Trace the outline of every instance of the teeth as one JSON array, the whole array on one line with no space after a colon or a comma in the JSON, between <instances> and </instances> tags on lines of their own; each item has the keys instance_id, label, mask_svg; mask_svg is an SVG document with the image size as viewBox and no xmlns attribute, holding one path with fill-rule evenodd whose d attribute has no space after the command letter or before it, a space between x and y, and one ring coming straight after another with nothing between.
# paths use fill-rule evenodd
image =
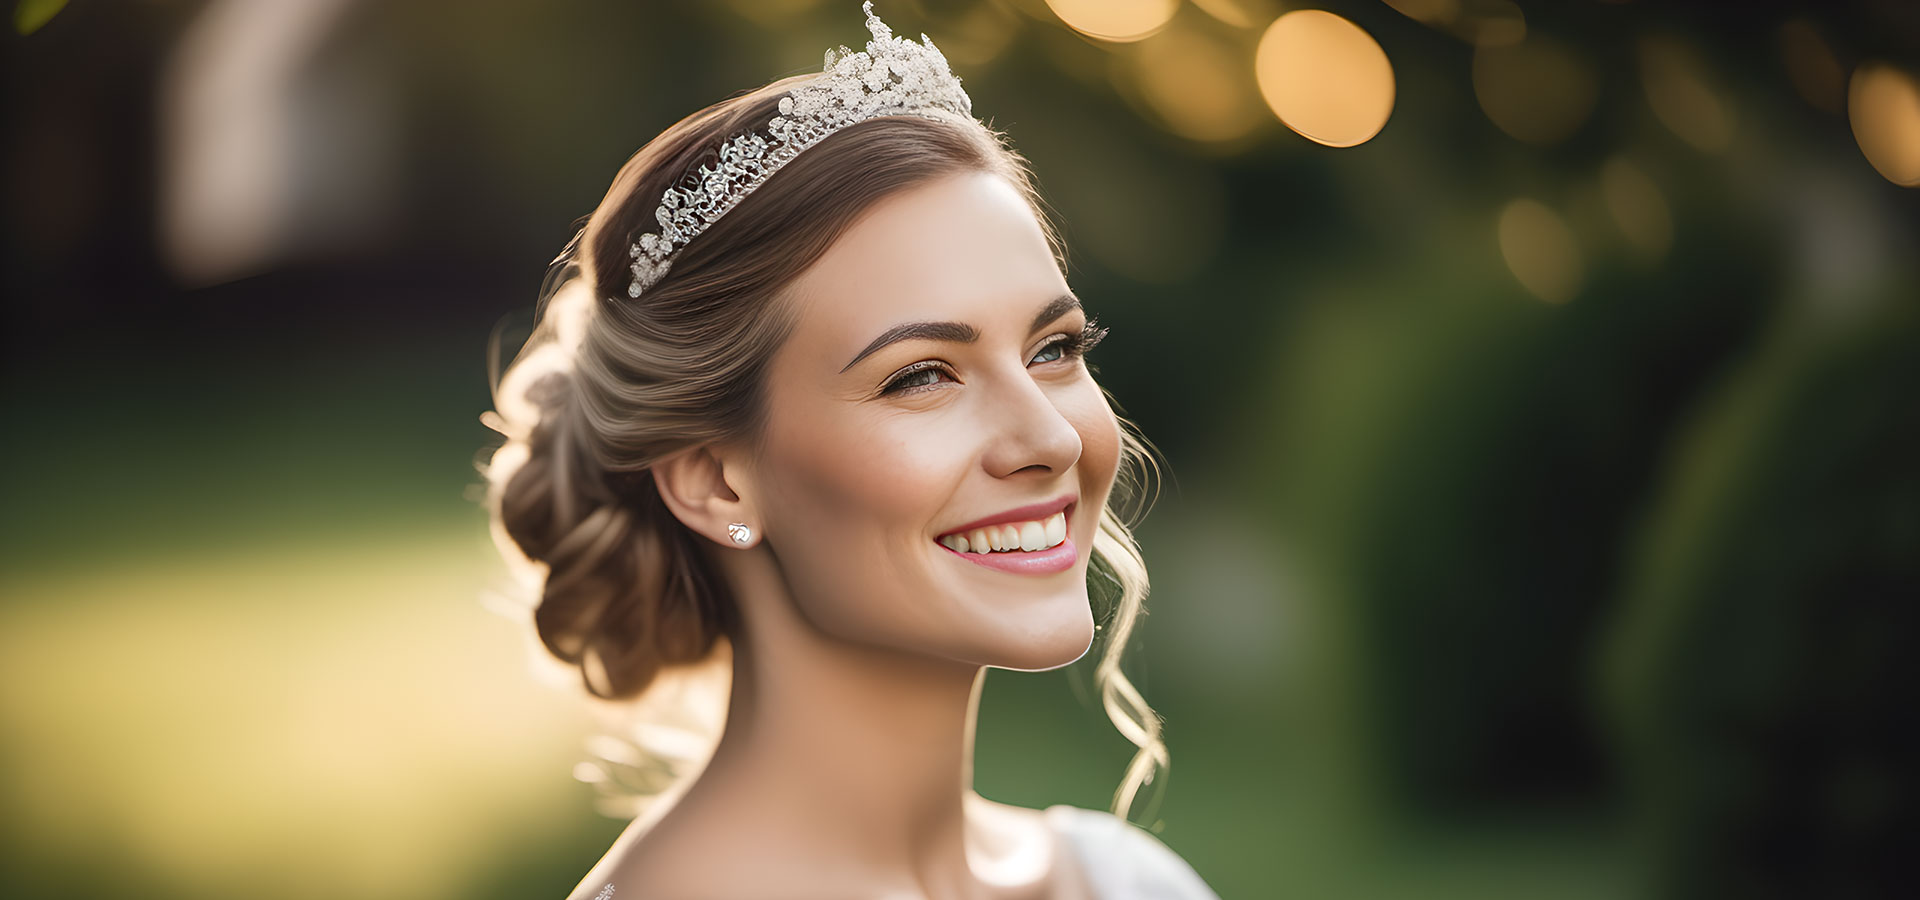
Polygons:
<instances>
[{"instance_id":1,"label":"teeth","mask_svg":"<svg viewBox=\"0 0 1920 900\"><path fill-rule=\"evenodd\" d=\"M939 538L941 544L957 552L987 553L992 552L1023 551L1027 552L1049 549L1063 543L1067 535L1066 519L1064 513L1057 513L1047 519L991 526Z\"/></svg>"},{"instance_id":2,"label":"teeth","mask_svg":"<svg viewBox=\"0 0 1920 900\"><path fill-rule=\"evenodd\" d=\"M1038 522L1027 522L1020 526L1019 538L1020 538L1019 546L1022 551L1034 551L1039 550L1046 546L1046 529Z\"/></svg>"}]
</instances>

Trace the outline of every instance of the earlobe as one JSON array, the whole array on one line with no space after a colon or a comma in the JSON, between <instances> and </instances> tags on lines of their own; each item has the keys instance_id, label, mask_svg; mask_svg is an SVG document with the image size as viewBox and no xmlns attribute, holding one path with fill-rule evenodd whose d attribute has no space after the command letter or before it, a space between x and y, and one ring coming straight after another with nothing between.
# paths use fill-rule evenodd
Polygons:
<instances>
[{"instance_id":1,"label":"earlobe","mask_svg":"<svg viewBox=\"0 0 1920 900\"><path fill-rule=\"evenodd\" d=\"M755 529L749 524L756 521L757 515L749 503L729 484L730 474L722 460L708 447L702 446L689 449L656 462L651 469L659 495L673 515L691 530L726 546L746 546L752 543Z\"/></svg>"}]
</instances>

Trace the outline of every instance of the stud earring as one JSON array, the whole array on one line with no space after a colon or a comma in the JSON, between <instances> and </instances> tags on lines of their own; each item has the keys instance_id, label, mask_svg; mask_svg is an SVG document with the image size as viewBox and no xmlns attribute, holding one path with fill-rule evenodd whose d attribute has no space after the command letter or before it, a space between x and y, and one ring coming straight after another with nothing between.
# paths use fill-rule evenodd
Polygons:
<instances>
[{"instance_id":1,"label":"stud earring","mask_svg":"<svg viewBox=\"0 0 1920 900\"><path fill-rule=\"evenodd\" d=\"M744 545L750 542L752 538L752 529L744 523L729 523L728 530L729 535L736 544Z\"/></svg>"}]
</instances>

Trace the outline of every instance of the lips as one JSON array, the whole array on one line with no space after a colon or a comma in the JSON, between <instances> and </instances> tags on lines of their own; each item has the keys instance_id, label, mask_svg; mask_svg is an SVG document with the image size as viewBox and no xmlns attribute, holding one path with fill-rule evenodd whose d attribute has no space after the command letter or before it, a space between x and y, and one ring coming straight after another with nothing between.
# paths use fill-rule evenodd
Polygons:
<instances>
[{"instance_id":1,"label":"lips","mask_svg":"<svg viewBox=\"0 0 1920 900\"><path fill-rule=\"evenodd\" d=\"M1054 528L1072 525L1071 513L1077 504L1077 496L1070 494L1053 500L1016 508L975 521L942 534L935 541L946 553L984 567L1014 574L1029 575L1046 575L1069 570L1078 563L1079 551L1070 536L1060 537L1057 544L1035 540L1027 541L1028 546L1050 545L1034 550L1005 549L988 552L971 552L956 549L956 545L967 546L965 535L979 539L983 531L991 534L997 531L996 526L1010 526L1014 523L1024 523L1029 530L1036 521L1054 520Z\"/></svg>"},{"instance_id":2,"label":"lips","mask_svg":"<svg viewBox=\"0 0 1920 900\"><path fill-rule=\"evenodd\" d=\"M1078 548L1069 536L1057 546L1037 551L1010 551L985 553L959 552L940 544L941 551L957 558L988 568L1019 575L1046 575L1069 570L1075 566L1079 558Z\"/></svg>"},{"instance_id":3,"label":"lips","mask_svg":"<svg viewBox=\"0 0 1920 900\"><path fill-rule=\"evenodd\" d=\"M936 539L991 526L1019 522L1042 520L1062 511L1072 512L1070 508L1076 505L1077 495L1067 494L1055 499L1012 509L971 522L937 535Z\"/></svg>"}]
</instances>

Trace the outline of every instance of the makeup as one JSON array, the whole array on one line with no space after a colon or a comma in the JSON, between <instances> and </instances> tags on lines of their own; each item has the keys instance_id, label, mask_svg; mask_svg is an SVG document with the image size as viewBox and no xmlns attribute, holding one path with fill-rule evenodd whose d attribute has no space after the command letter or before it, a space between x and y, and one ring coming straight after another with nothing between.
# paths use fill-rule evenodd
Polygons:
<instances>
[{"instance_id":1,"label":"makeup","mask_svg":"<svg viewBox=\"0 0 1920 900\"><path fill-rule=\"evenodd\" d=\"M1070 569L1078 562L1078 549L1070 537L1072 514L1077 505L1078 495L1070 494L1053 500L1012 509L974 522L965 527L948 532L934 540L947 552L983 566L1015 574L1046 575ZM1002 549L983 553L988 545Z\"/></svg>"},{"instance_id":2,"label":"makeup","mask_svg":"<svg viewBox=\"0 0 1920 900\"><path fill-rule=\"evenodd\" d=\"M985 553L961 552L935 542L945 553L985 567L1022 575L1048 575L1071 569L1078 562L1078 549L1069 536L1060 544L1045 550L1033 551L1009 551Z\"/></svg>"}]
</instances>

